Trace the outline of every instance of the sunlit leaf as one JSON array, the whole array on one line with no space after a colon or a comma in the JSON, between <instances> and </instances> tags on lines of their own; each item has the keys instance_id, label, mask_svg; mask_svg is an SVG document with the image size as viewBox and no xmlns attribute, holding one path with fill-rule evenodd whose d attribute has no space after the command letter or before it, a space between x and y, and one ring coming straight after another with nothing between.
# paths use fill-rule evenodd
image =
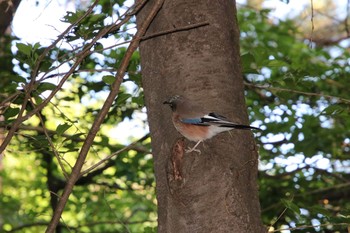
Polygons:
<instances>
[{"instance_id":1,"label":"sunlit leaf","mask_svg":"<svg viewBox=\"0 0 350 233\"><path fill-rule=\"evenodd\" d=\"M31 45L20 43L16 43L16 46L18 50L19 51L24 54L28 56L30 56L31 55L32 49Z\"/></svg>"},{"instance_id":2,"label":"sunlit leaf","mask_svg":"<svg viewBox=\"0 0 350 233\"><path fill-rule=\"evenodd\" d=\"M68 123L63 123L65 124L59 124L56 128L56 130L55 130L58 136L61 136L65 131L69 129L72 125Z\"/></svg>"},{"instance_id":3,"label":"sunlit leaf","mask_svg":"<svg viewBox=\"0 0 350 233\"><path fill-rule=\"evenodd\" d=\"M113 76L111 75L106 75L102 77L103 82L105 82L105 83L110 85L114 83L113 82L117 79Z\"/></svg>"}]
</instances>

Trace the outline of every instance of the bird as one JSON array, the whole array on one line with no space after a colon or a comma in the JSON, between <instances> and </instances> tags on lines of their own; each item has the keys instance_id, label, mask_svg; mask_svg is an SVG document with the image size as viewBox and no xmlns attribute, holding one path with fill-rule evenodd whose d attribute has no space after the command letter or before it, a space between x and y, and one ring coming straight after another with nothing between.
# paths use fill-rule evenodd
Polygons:
<instances>
[{"instance_id":1,"label":"bird","mask_svg":"<svg viewBox=\"0 0 350 233\"><path fill-rule=\"evenodd\" d=\"M189 153L193 151L200 152L197 147L200 143L215 136L219 133L235 129L244 130L262 130L259 128L255 127L236 123L232 122L225 117L221 115L214 112L206 111L204 107L194 103L184 96L180 95L174 95L167 100L162 103L169 105L172 111L172 121L177 131L186 138L191 141L197 142L194 147L186 150L186 153Z\"/></svg>"}]
</instances>

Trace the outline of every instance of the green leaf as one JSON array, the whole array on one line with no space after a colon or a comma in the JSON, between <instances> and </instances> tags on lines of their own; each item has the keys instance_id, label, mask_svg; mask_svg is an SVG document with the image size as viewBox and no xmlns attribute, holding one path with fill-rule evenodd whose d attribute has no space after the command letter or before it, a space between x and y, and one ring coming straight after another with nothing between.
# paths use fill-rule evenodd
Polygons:
<instances>
[{"instance_id":1,"label":"green leaf","mask_svg":"<svg viewBox=\"0 0 350 233\"><path fill-rule=\"evenodd\" d=\"M258 73L257 66L255 58L252 53L248 52L248 53L243 54L242 53L241 58L243 69L243 73Z\"/></svg>"},{"instance_id":2,"label":"green leaf","mask_svg":"<svg viewBox=\"0 0 350 233\"><path fill-rule=\"evenodd\" d=\"M61 136L65 131L69 129L72 125L67 123L63 123L65 124L61 124L57 126L56 131L58 136Z\"/></svg>"},{"instance_id":3,"label":"green leaf","mask_svg":"<svg viewBox=\"0 0 350 233\"><path fill-rule=\"evenodd\" d=\"M145 227L143 232L146 233L157 233L157 228L155 227Z\"/></svg>"},{"instance_id":4,"label":"green leaf","mask_svg":"<svg viewBox=\"0 0 350 233\"><path fill-rule=\"evenodd\" d=\"M78 134L74 134L70 136L69 136L65 139L62 141L65 142L70 140L73 141L77 141L81 140L81 137L79 137L87 134L83 133L76 133Z\"/></svg>"},{"instance_id":5,"label":"green leaf","mask_svg":"<svg viewBox=\"0 0 350 233\"><path fill-rule=\"evenodd\" d=\"M269 60L266 65L268 67L272 67L270 68L275 67L280 67L287 66L289 65L285 62L280 60Z\"/></svg>"},{"instance_id":6,"label":"green leaf","mask_svg":"<svg viewBox=\"0 0 350 233\"><path fill-rule=\"evenodd\" d=\"M40 71L44 72L49 70L49 69L52 65L52 60L46 59L40 63L40 68L39 66Z\"/></svg>"},{"instance_id":7,"label":"green leaf","mask_svg":"<svg viewBox=\"0 0 350 233\"><path fill-rule=\"evenodd\" d=\"M78 18L82 16L84 13L83 11L79 11L75 12L67 11L66 17L65 15L63 18L63 22L66 22L73 23L78 20Z\"/></svg>"},{"instance_id":8,"label":"green leaf","mask_svg":"<svg viewBox=\"0 0 350 233\"><path fill-rule=\"evenodd\" d=\"M13 108L9 107L4 114L5 118L7 119L15 116L19 113L20 109L18 108Z\"/></svg>"},{"instance_id":9,"label":"green leaf","mask_svg":"<svg viewBox=\"0 0 350 233\"><path fill-rule=\"evenodd\" d=\"M40 96L36 95L34 97L36 105L37 104L41 104L43 101L43 100Z\"/></svg>"},{"instance_id":10,"label":"green leaf","mask_svg":"<svg viewBox=\"0 0 350 233\"><path fill-rule=\"evenodd\" d=\"M95 23L95 22L104 20L105 16L106 18L105 14L93 14L95 15L91 15L91 18L90 16L89 21Z\"/></svg>"},{"instance_id":11,"label":"green leaf","mask_svg":"<svg viewBox=\"0 0 350 233\"><path fill-rule=\"evenodd\" d=\"M143 96L141 94L140 96L134 97L132 97L132 103L135 103L139 106L143 106L144 104Z\"/></svg>"},{"instance_id":12,"label":"green leaf","mask_svg":"<svg viewBox=\"0 0 350 233\"><path fill-rule=\"evenodd\" d=\"M40 42L39 44L38 42L33 45L33 50L36 50L40 48Z\"/></svg>"},{"instance_id":13,"label":"green leaf","mask_svg":"<svg viewBox=\"0 0 350 233\"><path fill-rule=\"evenodd\" d=\"M51 83L45 82L44 83L40 83L37 89L38 92L41 93L48 90L54 90L56 87L56 85Z\"/></svg>"},{"instance_id":14,"label":"green leaf","mask_svg":"<svg viewBox=\"0 0 350 233\"><path fill-rule=\"evenodd\" d=\"M114 80L115 82L115 77L111 75L107 75L102 77L103 82L105 82L105 83L110 85L113 84Z\"/></svg>"},{"instance_id":15,"label":"green leaf","mask_svg":"<svg viewBox=\"0 0 350 233\"><path fill-rule=\"evenodd\" d=\"M319 214L321 214L326 217L330 217L332 214L332 212L331 211L326 209L326 208L319 206L314 206L311 208L312 212Z\"/></svg>"},{"instance_id":16,"label":"green leaf","mask_svg":"<svg viewBox=\"0 0 350 233\"><path fill-rule=\"evenodd\" d=\"M117 105L119 105L124 104L126 100L132 96L131 94L125 93L120 93L117 97L116 101Z\"/></svg>"},{"instance_id":17,"label":"green leaf","mask_svg":"<svg viewBox=\"0 0 350 233\"><path fill-rule=\"evenodd\" d=\"M94 50L100 52L102 52L104 47L102 46L104 45L98 42L94 45Z\"/></svg>"},{"instance_id":18,"label":"green leaf","mask_svg":"<svg viewBox=\"0 0 350 233\"><path fill-rule=\"evenodd\" d=\"M17 83L26 83L26 79L20 76L16 75L15 75L11 77L11 80Z\"/></svg>"},{"instance_id":19,"label":"green leaf","mask_svg":"<svg viewBox=\"0 0 350 233\"><path fill-rule=\"evenodd\" d=\"M341 113L346 109L343 106L336 104L332 105L331 105L325 108L321 113L323 115L336 115Z\"/></svg>"},{"instance_id":20,"label":"green leaf","mask_svg":"<svg viewBox=\"0 0 350 233\"><path fill-rule=\"evenodd\" d=\"M285 206L287 208L291 210L297 214L300 215L301 212L299 207L294 203L290 200L283 199L281 200L282 202Z\"/></svg>"},{"instance_id":21,"label":"green leaf","mask_svg":"<svg viewBox=\"0 0 350 233\"><path fill-rule=\"evenodd\" d=\"M32 51L32 49L31 45L20 43L17 43L16 46L19 52L20 52L28 56L30 56Z\"/></svg>"}]
</instances>

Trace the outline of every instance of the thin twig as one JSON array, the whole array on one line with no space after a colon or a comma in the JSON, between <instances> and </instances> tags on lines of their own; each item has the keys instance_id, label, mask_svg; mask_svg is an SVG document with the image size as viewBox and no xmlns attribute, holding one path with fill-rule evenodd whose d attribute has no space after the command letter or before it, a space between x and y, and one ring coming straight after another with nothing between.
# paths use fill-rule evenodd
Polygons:
<instances>
[{"instance_id":1,"label":"thin twig","mask_svg":"<svg viewBox=\"0 0 350 233\"><path fill-rule=\"evenodd\" d=\"M284 208L284 209L280 215L278 217L269 227L270 230L271 226L272 228L274 224L275 225L278 220L282 217L287 210L289 208Z\"/></svg>"},{"instance_id":2,"label":"thin twig","mask_svg":"<svg viewBox=\"0 0 350 233\"><path fill-rule=\"evenodd\" d=\"M311 29L310 42L309 44L312 49L313 38L314 28L314 9L313 0L309 0L311 1Z\"/></svg>"},{"instance_id":3,"label":"thin twig","mask_svg":"<svg viewBox=\"0 0 350 233\"><path fill-rule=\"evenodd\" d=\"M196 28L202 27L205 26L210 25L210 23L206 21L200 23L192 24L177 28L166 30L159 32L155 33L145 36L143 36L141 40L143 41L146 40L156 37L164 35L169 34L176 32L190 30Z\"/></svg>"}]
</instances>

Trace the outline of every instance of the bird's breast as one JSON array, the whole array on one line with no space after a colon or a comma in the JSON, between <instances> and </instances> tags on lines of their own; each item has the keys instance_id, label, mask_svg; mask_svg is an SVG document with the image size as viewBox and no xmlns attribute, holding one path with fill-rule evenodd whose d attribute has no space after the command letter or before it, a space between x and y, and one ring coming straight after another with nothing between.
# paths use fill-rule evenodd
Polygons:
<instances>
[{"instance_id":1,"label":"bird's breast","mask_svg":"<svg viewBox=\"0 0 350 233\"><path fill-rule=\"evenodd\" d=\"M211 137L211 135L209 133L209 126L203 126L192 124L182 123L178 115L174 115L173 117L173 121L174 125L178 132L188 139L188 140L197 142L200 141L205 140Z\"/></svg>"}]
</instances>

